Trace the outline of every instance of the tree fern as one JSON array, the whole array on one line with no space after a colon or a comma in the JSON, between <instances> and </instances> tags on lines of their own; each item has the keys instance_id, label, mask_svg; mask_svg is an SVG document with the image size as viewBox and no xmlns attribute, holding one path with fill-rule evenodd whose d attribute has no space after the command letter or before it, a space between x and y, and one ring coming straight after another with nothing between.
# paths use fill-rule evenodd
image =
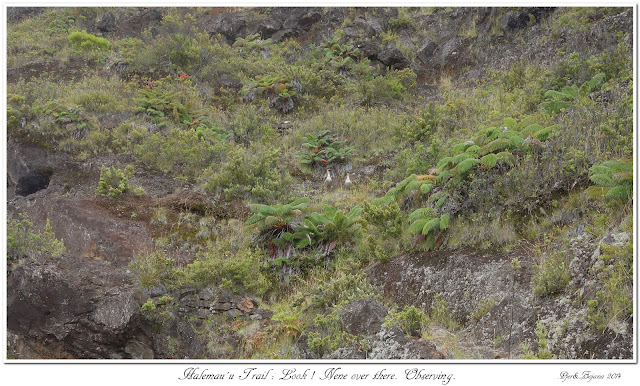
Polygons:
<instances>
[{"instance_id":1,"label":"tree fern","mask_svg":"<svg viewBox=\"0 0 640 386\"><path fill-rule=\"evenodd\" d=\"M422 218L415 221L409 226L408 231L413 234L416 234L421 232L424 226L430 219L431 218Z\"/></svg>"},{"instance_id":2,"label":"tree fern","mask_svg":"<svg viewBox=\"0 0 640 386\"><path fill-rule=\"evenodd\" d=\"M424 207L426 208L421 208L414 211L409 215L409 221L412 222L419 218L430 218L434 217L435 213L435 212L432 208Z\"/></svg>"},{"instance_id":3,"label":"tree fern","mask_svg":"<svg viewBox=\"0 0 640 386\"><path fill-rule=\"evenodd\" d=\"M550 126L543 129L536 131L533 135L534 138L539 140L542 141L546 141L552 132L554 128L554 126Z\"/></svg>"},{"instance_id":4,"label":"tree fern","mask_svg":"<svg viewBox=\"0 0 640 386\"><path fill-rule=\"evenodd\" d=\"M358 228L358 218L362 211L361 207L357 206L353 208L345 215L343 211L336 209L329 205L323 205L323 213L314 212L308 215L304 222L317 232L319 239L328 242L336 240L346 240L354 235Z\"/></svg>"},{"instance_id":5,"label":"tree fern","mask_svg":"<svg viewBox=\"0 0 640 386\"><path fill-rule=\"evenodd\" d=\"M502 132L502 128L496 127L491 127L486 130L485 137L483 143L487 143L496 139L500 137L500 135Z\"/></svg>"},{"instance_id":6,"label":"tree fern","mask_svg":"<svg viewBox=\"0 0 640 386\"><path fill-rule=\"evenodd\" d=\"M458 165L459 164L463 161L470 158L474 158L474 156L470 154L466 153L462 153L455 156L454 155L453 161L452 161L454 165Z\"/></svg>"},{"instance_id":7,"label":"tree fern","mask_svg":"<svg viewBox=\"0 0 640 386\"><path fill-rule=\"evenodd\" d=\"M479 159L475 158L468 158L458 164L454 170L456 174L461 175L466 173L481 162Z\"/></svg>"},{"instance_id":8,"label":"tree fern","mask_svg":"<svg viewBox=\"0 0 640 386\"><path fill-rule=\"evenodd\" d=\"M633 193L633 168L632 161L628 159L621 159L617 160L610 160L599 164L593 165L590 169L589 179L596 185L587 189L587 195L590 197L604 197L617 200L625 200L631 197Z\"/></svg>"},{"instance_id":9,"label":"tree fern","mask_svg":"<svg viewBox=\"0 0 640 386\"><path fill-rule=\"evenodd\" d=\"M485 164L487 168L491 168L496 165L496 164L498 160L497 155L492 153L484 156L480 159L481 163Z\"/></svg>"},{"instance_id":10,"label":"tree fern","mask_svg":"<svg viewBox=\"0 0 640 386\"><path fill-rule=\"evenodd\" d=\"M517 127L517 122L514 118L508 117L506 118L504 118L503 122L504 126L511 130L515 130Z\"/></svg>"},{"instance_id":11,"label":"tree fern","mask_svg":"<svg viewBox=\"0 0 640 386\"><path fill-rule=\"evenodd\" d=\"M494 153L508 148L510 144L508 139L504 138L499 138L494 140L482 147L478 153L481 156L491 153Z\"/></svg>"},{"instance_id":12,"label":"tree fern","mask_svg":"<svg viewBox=\"0 0 640 386\"><path fill-rule=\"evenodd\" d=\"M438 173L448 170L454 166L455 165L453 162L453 157L445 157L441 159L440 160L436 166Z\"/></svg>"},{"instance_id":13,"label":"tree fern","mask_svg":"<svg viewBox=\"0 0 640 386\"><path fill-rule=\"evenodd\" d=\"M441 230L445 230L448 229L450 220L450 216L447 212L440 217L440 221L439 225Z\"/></svg>"},{"instance_id":14,"label":"tree fern","mask_svg":"<svg viewBox=\"0 0 640 386\"><path fill-rule=\"evenodd\" d=\"M454 154L458 154L466 151L470 146L474 145L474 143L472 141L471 143L467 142L463 142L453 146L452 150Z\"/></svg>"},{"instance_id":15,"label":"tree fern","mask_svg":"<svg viewBox=\"0 0 640 386\"><path fill-rule=\"evenodd\" d=\"M305 210L310 199L305 197L284 205L280 204L272 206L260 204L254 204L250 205L250 209L256 213L247 220L245 224L249 226L260 224L262 229L268 228L278 224L280 228L289 223L294 216L301 215L303 210Z\"/></svg>"},{"instance_id":16,"label":"tree fern","mask_svg":"<svg viewBox=\"0 0 640 386\"><path fill-rule=\"evenodd\" d=\"M442 192L438 192L431 195L427 201L427 203L431 203L439 201L444 198L446 198L445 199L449 197L449 193L448 193L444 191L440 191Z\"/></svg>"},{"instance_id":17,"label":"tree fern","mask_svg":"<svg viewBox=\"0 0 640 386\"><path fill-rule=\"evenodd\" d=\"M452 173L448 171L444 171L439 173L438 174L436 177L436 182L441 185L444 184L447 180L453 176L453 173Z\"/></svg>"},{"instance_id":18,"label":"tree fern","mask_svg":"<svg viewBox=\"0 0 640 386\"><path fill-rule=\"evenodd\" d=\"M512 166L515 164L515 158L513 154L511 152L507 151L503 151L496 154L496 157L499 162L503 162L508 164Z\"/></svg>"},{"instance_id":19,"label":"tree fern","mask_svg":"<svg viewBox=\"0 0 640 386\"><path fill-rule=\"evenodd\" d=\"M472 155L477 156L477 155L481 148L480 146L474 144L468 148L467 148L465 152Z\"/></svg>"},{"instance_id":20,"label":"tree fern","mask_svg":"<svg viewBox=\"0 0 640 386\"><path fill-rule=\"evenodd\" d=\"M414 181L410 183L405 187L404 191L408 193L413 191L416 190L420 189L420 187L426 182L422 181Z\"/></svg>"},{"instance_id":21,"label":"tree fern","mask_svg":"<svg viewBox=\"0 0 640 386\"><path fill-rule=\"evenodd\" d=\"M430 183L422 183L424 184L420 185L420 192L423 194L428 194L433 188L434 184Z\"/></svg>"},{"instance_id":22,"label":"tree fern","mask_svg":"<svg viewBox=\"0 0 640 386\"><path fill-rule=\"evenodd\" d=\"M529 134L534 133L542 129L543 129L541 125L537 124L533 124L529 125L521 131L521 133L523 136L527 136Z\"/></svg>"},{"instance_id":23,"label":"tree fern","mask_svg":"<svg viewBox=\"0 0 640 386\"><path fill-rule=\"evenodd\" d=\"M440 218L434 218L425 222L425 223L421 231L422 235L426 235L430 232L435 229L439 229L440 225Z\"/></svg>"}]
</instances>

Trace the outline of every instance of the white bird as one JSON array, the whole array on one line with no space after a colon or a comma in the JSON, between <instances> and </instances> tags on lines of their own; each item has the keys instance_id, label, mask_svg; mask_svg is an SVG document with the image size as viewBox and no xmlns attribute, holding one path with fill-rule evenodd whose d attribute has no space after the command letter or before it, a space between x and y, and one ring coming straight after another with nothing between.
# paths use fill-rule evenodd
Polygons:
<instances>
[{"instance_id":1,"label":"white bird","mask_svg":"<svg viewBox=\"0 0 640 386\"><path fill-rule=\"evenodd\" d=\"M332 180L329 170L327 168L327 175L325 181L326 184L331 184Z\"/></svg>"},{"instance_id":2,"label":"white bird","mask_svg":"<svg viewBox=\"0 0 640 386\"><path fill-rule=\"evenodd\" d=\"M350 188L353 185L349 175L349 173L347 173L347 175L346 179L344 183L344 185L346 188Z\"/></svg>"}]
</instances>

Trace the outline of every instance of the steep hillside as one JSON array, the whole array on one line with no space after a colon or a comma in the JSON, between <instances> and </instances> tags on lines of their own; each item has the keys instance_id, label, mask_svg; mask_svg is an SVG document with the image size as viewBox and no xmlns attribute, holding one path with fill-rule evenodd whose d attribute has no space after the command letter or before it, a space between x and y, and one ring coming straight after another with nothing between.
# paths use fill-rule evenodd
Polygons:
<instances>
[{"instance_id":1,"label":"steep hillside","mask_svg":"<svg viewBox=\"0 0 640 386\"><path fill-rule=\"evenodd\" d=\"M162 358L591 359L628 359L633 357L633 12L632 8L32 8L8 8L7 46L8 350L12 358Z\"/></svg>"}]
</instances>

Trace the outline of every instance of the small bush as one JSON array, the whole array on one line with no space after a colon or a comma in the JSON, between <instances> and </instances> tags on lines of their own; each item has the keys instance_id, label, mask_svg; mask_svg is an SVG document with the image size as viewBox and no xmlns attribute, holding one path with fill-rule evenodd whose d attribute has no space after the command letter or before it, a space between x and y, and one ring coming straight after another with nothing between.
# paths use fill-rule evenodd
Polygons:
<instances>
[{"instance_id":1,"label":"small bush","mask_svg":"<svg viewBox=\"0 0 640 386\"><path fill-rule=\"evenodd\" d=\"M146 312L154 311L156 310L156 306L152 299L148 299L141 307L142 311L148 311Z\"/></svg>"},{"instance_id":2,"label":"small bush","mask_svg":"<svg viewBox=\"0 0 640 386\"><path fill-rule=\"evenodd\" d=\"M134 260L130 262L129 266L134 276L139 282L141 288L151 288L163 284L168 283L173 274L173 260L160 251L149 253L145 252L138 255Z\"/></svg>"},{"instance_id":3,"label":"small bush","mask_svg":"<svg viewBox=\"0 0 640 386\"><path fill-rule=\"evenodd\" d=\"M100 178L98 186L96 189L96 193L100 195L106 195L112 198L118 198L127 193L132 193L138 196L142 195L145 192L140 188L136 188L129 185L129 177L131 177L133 173L133 166L128 165L122 170L112 167L107 169L103 165L101 168Z\"/></svg>"},{"instance_id":4,"label":"small bush","mask_svg":"<svg viewBox=\"0 0 640 386\"><path fill-rule=\"evenodd\" d=\"M440 294L437 294L434 298L432 303L430 315L430 319L434 322L439 324L447 328L451 331L455 331L459 329L460 325L458 321L454 318L449 309L446 303L446 300L442 298Z\"/></svg>"},{"instance_id":5,"label":"small bush","mask_svg":"<svg viewBox=\"0 0 640 386\"><path fill-rule=\"evenodd\" d=\"M335 310L327 316L319 315L313 320L318 331L312 331L308 333L308 338L307 342L311 350L316 354L318 358L322 358L323 355L331 353L339 348L357 346L359 341L357 336L351 334L343 330L339 311Z\"/></svg>"},{"instance_id":6,"label":"small bush","mask_svg":"<svg viewBox=\"0 0 640 386\"><path fill-rule=\"evenodd\" d=\"M548 329L541 320L538 320L534 332L537 338L536 341L538 348L537 352L533 351L529 342L524 342L522 346L524 352L523 359L551 359L555 358L555 357L550 350L547 336L548 334Z\"/></svg>"},{"instance_id":7,"label":"small bush","mask_svg":"<svg viewBox=\"0 0 640 386\"><path fill-rule=\"evenodd\" d=\"M7 219L7 260L14 260L24 257L32 257L38 253L47 253L55 257L60 255L66 251L63 240L56 239L48 219L43 232L38 231L30 220L25 215L21 215L16 219Z\"/></svg>"},{"instance_id":8,"label":"small bush","mask_svg":"<svg viewBox=\"0 0 640 386\"><path fill-rule=\"evenodd\" d=\"M288 199L291 193L289 189L292 179L288 172L279 168L280 149L267 147L263 144L252 143L248 149L237 147L231 148L227 156L227 161L219 165L205 169L203 173L203 180L205 188L215 193L222 194L227 198L236 197L250 197L261 202L284 199Z\"/></svg>"},{"instance_id":9,"label":"small bush","mask_svg":"<svg viewBox=\"0 0 640 386\"><path fill-rule=\"evenodd\" d=\"M389 315L385 318L385 327L392 328L398 326L409 336L419 336L426 330L429 319L427 315L421 310L413 306L406 306L400 311L391 311Z\"/></svg>"},{"instance_id":10,"label":"small bush","mask_svg":"<svg viewBox=\"0 0 640 386\"><path fill-rule=\"evenodd\" d=\"M624 326L633 313L633 244L631 239L622 246L601 244L601 253L599 259L605 263L602 267L593 270L598 276L599 289L596 294L596 298L588 302L587 320L599 331L607 329L617 333L626 328Z\"/></svg>"},{"instance_id":11,"label":"small bush","mask_svg":"<svg viewBox=\"0 0 640 386\"><path fill-rule=\"evenodd\" d=\"M533 290L535 295L542 297L554 294L565 289L568 284L570 279L569 266L569 260L565 252L555 251L544 255L540 264L534 266L535 272L532 280L534 286Z\"/></svg>"},{"instance_id":12,"label":"small bush","mask_svg":"<svg viewBox=\"0 0 640 386\"><path fill-rule=\"evenodd\" d=\"M101 50L110 50L110 43L106 39L97 37L83 30L78 32L73 32L69 35L68 39L71 44L75 49L80 50L88 51Z\"/></svg>"},{"instance_id":13,"label":"small bush","mask_svg":"<svg viewBox=\"0 0 640 386\"><path fill-rule=\"evenodd\" d=\"M592 166L589 171L589 178L596 185L587 189L587 195L590 197L604 197L611 200L615 200L625 202L633 195L633 162L629 159L621 159L619 160L611 160Z\"/></svg>"},{"instance_id":14,"label":"small bush","mask_svg":"<svg viewBox=\"0 0 640 386\"><path fill-rule=\"evenodd\" d=\"M298 80L287 77L275 75L269 75L265 76L257 76L252 80L249 81L242 91L245 100L249 101L253 101L257 95L262 94L268 101L270 107L275 107L283 113L289 113L294 107L294 98L302 91L302 87Z\"/></svg>"}]
</instances>

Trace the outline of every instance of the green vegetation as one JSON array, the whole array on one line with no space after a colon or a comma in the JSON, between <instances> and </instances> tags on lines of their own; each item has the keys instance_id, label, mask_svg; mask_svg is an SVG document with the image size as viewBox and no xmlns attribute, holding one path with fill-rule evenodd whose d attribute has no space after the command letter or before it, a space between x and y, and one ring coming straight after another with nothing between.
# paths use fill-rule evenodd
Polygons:
<instances>
[{"instance_id":1,"label":"green vegetation","mask_svg":"<svg viewBox=\"0 0 640 386\"><path fill-rule=\"evenodd\" d=\"M127 208L124 219L149 226L155 246L135 257L128 267L140 287L193 288L218 287L236 294L253 294L275 313L256 341L244 342L248 354L260 359L287 357L304 341L318 359L343 346L367 353L365 341L344 331L339 314L350 300L381 297L363 273L373 264L390 262L398 257L468 248L497 252L524 249L521 261L537 302L547 302L580 289L570 287L570 236L581 226L592 244L623 227L633 204L633 61L629 37L613 28L602 32L601 51L567 52L560 35L587 36L594 24L617 12L611 8L558 8L543 20L529 20L528 28L535 24L543 46L553 41L553 48L535 60L515 62L487 58L481 69L475 62L478 51L520 42L522 34L502 31L503 8L483 25L473 9L463 11L464 24L451 23L452 8L400 8L390 16L375 8L344 8L341 28L330 31L318 23L306 34L251 35L234 39L204 31L203 21L218 9L171 8L130 34L101 34L94 25L109 11L119 22L133 16L131 8L51 8L7 25L7 138L88 164L99 157L102 167L94 193L119 208L134 200L142 207ZM592 272L597 278L597 295L583 304L594 330L621 331L631 315L632 247L630 242L621 247L602 244L599 264ZM408 335L426 335L431 324L456 332L463 322L480 322L500 300L493 297L482 300L470 314L456 319L443 298L436 295L429 309L393 308L386 325L400 327ZM27 218L8 219L8 260L45 253L57 256L65 250L48 225L39 233ZM434 68L414 66L420 45L427 38L444 48L446 36L425 27L436 21L462 38L460 56ZM204 196L198 204L166 204L156 194L163 178L174 189ZM526 346L525 357L551 358L545 325L537 323L537 352ZM233 10L244 13L246 23L269 22L275 13L267 8ZM202 333L214 342L233 319L209 319ZM154 205L151 209L125 195L141 196L145 191L129 184L136 166L136 184L149 184ZM382 49L414 63L382 64ZM145 312L174 304L168 299L145 302ZM358 30L363 23L385 19L380 28ZM341 186L348 172L354 183L350 190ZM485 24L490 32L482 43L477 37ZM323 184L329 167L335 184Z\"/></svg>"},{"instance_id":2,"label":"green vegetation","mask_svg":"<svg viewBox=\"0 0 640 386\"><path fill-rule=\"evenodd\" d=\"M555 358L550 349L548 341L548 329L541 320L538 320L536 327L534 332L536 336L537 351L534 352L531 346L530 342L523 343L522 348L524 352L522 359L551 359Z\"/></svg>"},{"instance_id":3,"label":"green vegetation","mask_svg":"<svg viewBox=\"0 0 640 386\"><path fill-rule=\"evenodd\" d=\"M108 50L110 47L109 41L107 39L101 38L91 34L84 30L78 32L73 32L69 34L69 42L74 48L81 49L86 51L97 50Z\"/></svg>"},{"instance_id":4,"label":"green vegetation","mask_svg":"<svg viewBox=\"0 0 640 386\"><path fill-rule=\"evenodd\" d=\"M302 164L308 164L312 166L335 163L344 162L347 158L354 150L352 147L344 146L344 142L331 137L331 131L326 131L317 135L311 134L307 134L303 145L307 150L296 153L300 156Z\"/></svg>"},{"instance_id":5,"label":"green vegetation","mask_svg":"<svg viewBox=\"0 0 640 386\"><path fill-rule=\"evenodd\" d=\"M633 165L631 160L627 159L613 160L607 161L601 164L597 164L591 167L589 178L595 185L587 189L587 194L591 197L603 196L609 199L624 201L628 200L632 196L633 190Z\"/></svg>"},{"instance_id":6,"label":"green vegetation","mask_svg":"<svg viewBox=\"0 0 640 386\"><path fill-rule=\"evenodd\" d=\"M409 336L421 336L423 331L427 328L429 320L428 316L421 310L413 306L406 306L400 311L391 311L389 315L385 318L385 326L389 328L399 327Z\"/></svg>"},{"instance_id":7,"label":"green vegetation","mask_svg":"<svg viewBox=\"0 0 640 386\"><path fill-rule=\"evenodd\" d=\"M604 264L598 268L594 268L594 273L598 274L598 281L601 289L596 293L596 298L588 301L588 321L600 331L606 329L618 333L626 328L623 322L632 316L633 310L632 297L633 285L633 251L632 240L630 239L622 246L606 245L602 243L600 259Z\"/></svg>"},{"instance_id":8,"label":"green vegetation","mask_svg":"<svg viewBox=\"0 0 640 386\"><path fill-rule=\"evenodd\" d=\"M137 196L144 194L144 190L140 188L130 186L129 179L133 174L133 166L128 165L122 170L114 167L106 168L102 165L98 186L95 191L100 195L105 195L114 198L118 198L127 193L131 193Z\"/></svg>"},{"instance_id":9,"label":"green vegetation","mask_svg":"<svg viewBox=\"0 0 640 386\"><path fill-rule=\"evenodd\" d=\"M65 252L64 241L56 239L51 227L49 220L47 220L44 230L42 232L35 228L33 223L25 216L12 219L7 219L7 261L15 260L25 257L34 257L40 254L47 254L56 257Z\"/></svg>"}]
</instances>

